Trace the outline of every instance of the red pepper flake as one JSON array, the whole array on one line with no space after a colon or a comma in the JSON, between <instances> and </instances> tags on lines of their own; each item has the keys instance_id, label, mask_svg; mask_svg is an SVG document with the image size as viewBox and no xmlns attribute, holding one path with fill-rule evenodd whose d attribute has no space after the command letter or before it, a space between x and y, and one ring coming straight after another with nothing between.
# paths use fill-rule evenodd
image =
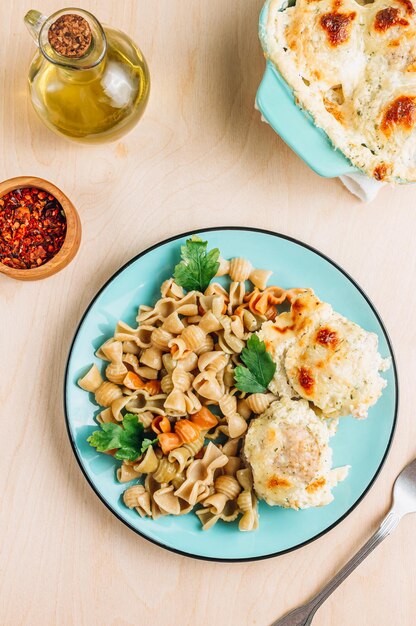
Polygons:
<instances>
[{"instance_id":1,"label":"red pepper flake","mask_svg":"<svg viewBox=\"0 0 416 626\"><path fill-rule=\"evenodd\" d=\"M55 256L61 248L65 240L67 224L65 214L61 205L55 197L49 193L35 187L12 190L0 198L0 263L16 269L30 269L41 266Z\"/></svg>"}]
</instances>

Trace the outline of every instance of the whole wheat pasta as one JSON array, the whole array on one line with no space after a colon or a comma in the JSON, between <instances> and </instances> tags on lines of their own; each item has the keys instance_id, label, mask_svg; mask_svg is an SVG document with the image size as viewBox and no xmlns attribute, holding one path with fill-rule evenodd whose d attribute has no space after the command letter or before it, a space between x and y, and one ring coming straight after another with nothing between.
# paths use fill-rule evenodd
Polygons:
<instances>
[{"instance_id":1,"label":"whole wheat pasta","mask_svg":"<svg viewBox=\"0 0 416 626\"><path fill-rule=\"evenodd\" d=\"M258 525L257 503L250 469L246 466L242 452L245 435L249 422L267 409L278 397L271 393L248 393L237 388L236 369L244 363L244 350L251 335L260 329L264 321L276 318L280 304L293 301L300 290L285 290L276 286L266 287L271 271L255 268L247 259L236 257L229 260L221 259L217 276L229 276L230 282L212 282L202 291L187 291L173 278L166 279L160 287L161 297L151 306L147 303L140 304L136 316L137 328L119 320L112 335L96 351L97 360L78 382L80 387L94 395L96 403L103 408L96 418L103 428L125 428L126 415L137 419L138 436L143 438L142 448L120 463L116 471L117 481L124 483L137 482L127 488L123 495L124 504L142 517L157 518L166 515L182 515L195 510L205 531L219 522L231 522L239 518L239 530L254 530Z\"/></svg>"}]
</instances>

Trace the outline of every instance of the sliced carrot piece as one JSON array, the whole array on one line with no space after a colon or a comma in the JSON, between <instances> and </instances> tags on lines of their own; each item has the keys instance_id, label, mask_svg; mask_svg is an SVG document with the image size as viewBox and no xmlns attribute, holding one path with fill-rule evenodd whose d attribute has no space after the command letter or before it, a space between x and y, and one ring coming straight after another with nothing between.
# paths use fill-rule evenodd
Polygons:
<instances>
[{"instance_id":1,"label":"sliced carrot piece","mask_svg":"<svg viewBox=\"0 0 416 626\"><path fill-rule=\"evenodd\" d=\"M199 411L194 414L190 416L190 420L195 424L202 430L208 430L217 425L218 423L218 418L206 407L202 407Z\"/></svg>"},{"instance_id":2,"label":"sliced carrot piece","mask_svg":"<svg viewBox=\"0 0 416 626\"><path fill-rule=\"evenodd\" d=\"M141 389L146 386L145 385L144 381L134 372L129 371L123 380L123 384L128 388L134 390Z\"/></svg>"},{"instance_id":3,"label":"sliced carrot piece","mask_svg":"<svg viewBox=\"0 0 416 626\"><path fill-rule=\"evenodd\" d=\"M200 428L189 420L187 419L182 419L175 423L175 432L181 439L185 443L189 443L195 441L199 437L200 433Z\"/></svg>"},{"instance_id":4,"label":"sliced carrot piece","mask_svg":"<svg viewBox=\"0 0 416 626\"><path fill-rule=\"evenodd\" d=\"M170 451L181 446L182 442L181 438L175 433L170 432L168 433L163 433L158 436L158 441L163 453L163 454L167 455Z\"/></svg>"},{"instance_id":5,"label":"sliced carrot piece","mask_svg":"<svg viewBox=\"0 0 416 626\"><path fill-rule=\"evenodd\" d=\"M171 426L170 422L166 416L158 415L153 420L151 424L151 427L153 431L157 434L165 433L171 431Z\"/></svg>"},{"instance_id":6,"label":"sliced carrot piece","mask_svg":"<svg viewBox=\"0 0 416 626\"><path fill-rule=\"evenodd\" d=\"M145 383L144 387L145 389L151 396L156 395L161 392L161 385L160 381L156 380L150 380Z\"/></svg>"}]
</instances>

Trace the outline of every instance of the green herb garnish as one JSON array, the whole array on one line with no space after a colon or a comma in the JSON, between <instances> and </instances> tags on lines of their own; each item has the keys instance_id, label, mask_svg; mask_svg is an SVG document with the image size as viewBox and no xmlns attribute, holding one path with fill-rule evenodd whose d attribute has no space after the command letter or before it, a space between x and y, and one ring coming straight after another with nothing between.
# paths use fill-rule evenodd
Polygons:
<instances>
[{"instance_id":1,"label":"green herb garnish","mask_svg":"<svg viewBox=\"0 0 416 626\"><path fill-rule=\"evenodd\" d=\"M141 454L142 454L150 447L156 444L157 444L158 440L157 436L156 438L152 439L145 438L142 443L141 450Z\"/></svg>"},{"instance_id":2,"label":"green herb garnish","mask_svg":"<svg viewBox=\"0 0 416 626\"><path fill-rule=\"evenodd\" d=\"M207 252L207 248L208 242L201 240L198 236L194 236L187 240L185 245L181 247L181 255L182 261L176 265L174 272L174 278L176 283L189 291L195 290L204 292L211 280L217 273L219 266L218 258L221 252L216 248Z\"/></svg>"},{"instance_id":3,"label":"green herb garnish","mask_svg":"<svg viewBox=\"0 0 416 626\"><path fill-rule=\"evenodd\" d=\"M150 444L144 443L150 441L153 443L157 440L149 440L144 438L144 428L142 423L138 421L137 415L133 414L126 414L123 419L123 426L112 423L105 423L100 425L100 430L94 431L87 440L90 445L94 447L100 452L105 452L109 450L117 450L114 456L118 459L133 461L139 458L143 452Z\"/></svg>"},{"instance_id":4,"label":"green herb garnish","mask_svg":"<svg viewBox=\"0 0 416 626\"><path fill-rule=\"evenodd\" d=\"M244 348L241 354L241 358L246 367L240 365L236 367L234 374L237 388L248 393L263 393L267 391L267 388L274 375L276 369L276 365L270 355L266 350L265 343L259 339L257 335L254 334L248 339L246 348Z\"/></svg>"}]
</instances>

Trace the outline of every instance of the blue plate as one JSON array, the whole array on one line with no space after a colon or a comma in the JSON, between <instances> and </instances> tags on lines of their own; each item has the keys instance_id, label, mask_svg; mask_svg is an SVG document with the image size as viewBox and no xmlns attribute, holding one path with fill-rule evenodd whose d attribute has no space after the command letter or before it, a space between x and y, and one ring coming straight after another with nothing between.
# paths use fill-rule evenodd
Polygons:
<instances>
[{"instance_id":1,"label":"blue plate","mask_svg":"<svg viewBox=\"0 0 416 626\"><path fill-rule=\"evenodd\" d=\"M276 67L271 61L267 59L265 72L257 93L256 100L257 106L265 119L281 137L304 161L311 169L321 176L326 177L336 177L358 171L344 155L341 151L335 149L326 133L315 125L313 119L310 114L300 108L295 101L293 91L283 78ZM270 0L267 0L260 14L259 25L259 36L266 58L268 57L266 30L269 10ZM288 5L287 0L282 0L282 9Z\"/></svg>"},{"instance_id":2,"label":"blue plate","mask_svg":"<svg viewBox=\"0 0 416 626\"><path fill-rule=\"evenodd\" d=\"M65 378L65 411L70 441L81 469L94 491L111 511L134 531L153 542L170 550L200 558L232 561L253 560L277 555L299 547L320 536L342 520L352 510L368 491L380 470L390 446L396 421L398 395L396 369L389 339L380 317L367 297L354 281L332 261L305 244L273 232L231 227L198 231L201 237L208 240L210 247L219 247L224 257L246 256L256 267L272 269L274 274L270 282L284 287L311 286L321 298L331 303L335 309L379 337L379 348L383 357L392 356L392 366L385 374L388 384L380 400L370 411L368 419L359 421L349 417L341 419L337 434L332 440L335 466L350 464L351 468L348 478L334 489L335 500L327 507L298 511L288 510L259 503L260 527L256 532L240 533L236 523L227 524L220 522L207 532L201 530L198 518L193 514L177 517L166 517L156 521L140 518L137 512L125 508L121 496L127 486L116 482L115 472L118 461L97 452L86 443L87 436L97 427L93 417L99 411L91 396L77 386L76 382L93 361L102 369L102 364L94 355L94 350L113 334L116 323L120 318L133 325L139 303L152 304L158 297L160 284L170 276L179 258L180 246L191 233L183 234L158 244L138 255L117 272L103 287L89 306L80 323L71 347Z\"/></svg>"}]
</instances>

